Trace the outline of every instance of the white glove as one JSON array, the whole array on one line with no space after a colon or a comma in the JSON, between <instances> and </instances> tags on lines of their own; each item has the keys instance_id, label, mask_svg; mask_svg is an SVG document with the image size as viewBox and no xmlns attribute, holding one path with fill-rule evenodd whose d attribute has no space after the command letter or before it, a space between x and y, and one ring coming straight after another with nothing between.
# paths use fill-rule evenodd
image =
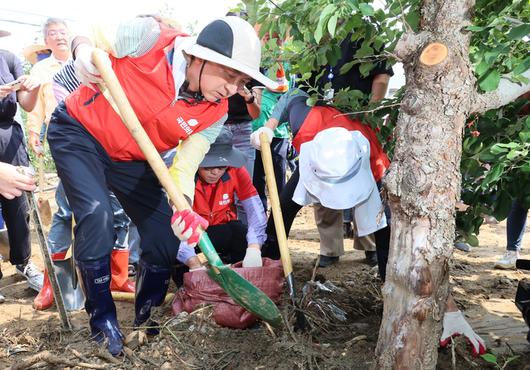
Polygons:
<instances>
[{"instance_id":1,"label":"white glove","mask_svg":"<svg viewBox=\"0 0 530 370\"><path fill-rule=\"evenodd\" d=\"M259 248L253 247L247 247L246 252L242 265L244 268L249 267L262 267L263 263L262 262L261 251Z\"/></svg>"},{"instance_id":2,"label":"white glove","mask_svg":"<svg viewBox=\"0 0 530 370\"><path fill-rule=\"evenodd\" d=\"M264 126L253 132L250 136L250 141L252 146L257 150L261 150L261 146L260 137L261 133L266 133L266 134L268 138L268 142L271 143L274 135L273 130L265 126Z\"/></svg>"},{"instance_id":3,"label":"white glove","mask_svg":"<svg viewBox=\"0 0 530 370\"><path fill-rule=\"evenodd\" d=\"M99 72L95 66L92 61L92 53L94 49L93 47L85 44L80 44L76 49L76 58L74 62L75 72L76 76L81 83L93 89L92 84L99 83L103 82ZM108 63L111 64L110 60L107 54Z\"/></svg>"},{"instance_id":4,"label":"white glove","mask_svg":"<svg viewBox=\"0 0 530 370\"><path fill-rule=\"evenodd\" d=\"M474 331L464 317L460 310L453 312L446 312L443 321L443 332L440 341L440 346L444 347L451 342L451 338L461 335L464 335L472 346L472 351L474 356L486 353L486 346L484 340L478 335Z\"/></svg>"}]
</instances>

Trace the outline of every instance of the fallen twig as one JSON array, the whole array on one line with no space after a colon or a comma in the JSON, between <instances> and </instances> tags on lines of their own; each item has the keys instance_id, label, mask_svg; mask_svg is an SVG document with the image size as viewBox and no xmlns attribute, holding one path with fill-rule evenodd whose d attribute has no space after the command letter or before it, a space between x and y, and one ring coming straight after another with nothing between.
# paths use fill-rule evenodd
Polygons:
<instances>
[{"instance_id":1,"label":"fallen twig","mask_svg":"<svg viewBox=\"0 0 530 370\"><path fill-rule=\"evenodd\" d=\"M94 364L82 362L78 362L62 358L52 354L48 351L43 351L11 366L6 370L21 370L26 369L40 362L45 362L52 365L65 365L71 367L79 367L93 369L104 369L107 367L104 365Z\"/></svg>"}]
</instances>

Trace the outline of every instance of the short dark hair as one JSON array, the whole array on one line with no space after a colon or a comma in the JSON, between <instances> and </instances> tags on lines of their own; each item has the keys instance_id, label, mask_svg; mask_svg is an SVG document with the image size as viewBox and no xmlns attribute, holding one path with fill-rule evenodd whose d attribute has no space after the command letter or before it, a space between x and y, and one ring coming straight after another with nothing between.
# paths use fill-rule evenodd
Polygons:
<instances>
[{"instance_id":1,"label":"short dark hair","mask_svg":"<svg viewBox=\"0 0 530 370\"><path fill-rule=\"evenodd\" d=\"M66 26L68 29L68 26L65 20L61 18L49 17L45 22L43 26L43 34L45 38L47 36L47 32L51 25L62 24Z\"/></svg>"}]
</instances>

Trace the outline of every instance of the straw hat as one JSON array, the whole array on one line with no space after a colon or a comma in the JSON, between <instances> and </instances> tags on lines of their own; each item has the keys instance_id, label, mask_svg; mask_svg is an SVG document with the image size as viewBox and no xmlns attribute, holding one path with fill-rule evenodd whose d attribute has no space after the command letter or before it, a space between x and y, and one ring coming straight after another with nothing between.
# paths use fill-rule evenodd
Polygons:
<instances>
[{"instance_id":1,"label":"straw hat","mask_svg":"<svg viewBox=\"0 0 530 370\"><path fill-rule=\"evenodd\" d=\"M38 59L39 54L49 54L52 52L51 51L46 45L42 44L33 44L28 46L23 50L23 54L26 60L28 60L31 64L35 64L39 61L39 57Z\"/></svg>"}]
</instances>

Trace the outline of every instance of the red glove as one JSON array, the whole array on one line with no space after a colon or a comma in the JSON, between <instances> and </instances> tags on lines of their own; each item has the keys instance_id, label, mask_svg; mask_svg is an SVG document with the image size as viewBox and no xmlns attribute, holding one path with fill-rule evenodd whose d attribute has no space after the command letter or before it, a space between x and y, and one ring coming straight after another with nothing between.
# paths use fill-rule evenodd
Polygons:
<instances>
[{"instance_id":1,"label":"red glove","mask_svg":"<svg viewBox=\"0 0 530 370\"><path fill-rule=\"evenodd\" d=\"M455 312L446 312L443 321L443 332L440 341L440 346L444 347L451 342L451 338L461 335L464 335L472 347L472 352L475 357L482 354L486 353L486 346L484 341L480 336L475 333L464 317L460 310Z\"/></svg>"},{"instance_id":2,"label":"red glove","mask_svg":"<svg viewBox=\"0 0 530 370\"><path fill-rule=\"evenodd\" d=\"M199 241L202 233L209 226L208 221L190 209L186 209L182 211L175 211L171 219L171 226L175 234L180 240L187 241L188 245L192 247L195 247Z\"/></svg>"}]
</instances>

